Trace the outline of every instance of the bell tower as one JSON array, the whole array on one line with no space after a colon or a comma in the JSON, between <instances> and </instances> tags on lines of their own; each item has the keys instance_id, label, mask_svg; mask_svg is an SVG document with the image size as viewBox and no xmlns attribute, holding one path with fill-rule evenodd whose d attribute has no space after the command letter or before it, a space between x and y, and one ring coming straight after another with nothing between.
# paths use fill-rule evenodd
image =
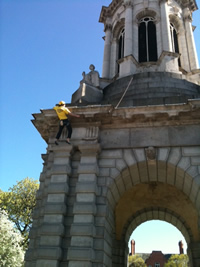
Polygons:
<instances>
[{"instance_id":1,"label":"bell tower","mask_svg":"<svg viewBox=\"0 0 200 267\"><path fill-rule=\"evenodd\" d=\"M176 1L172 0L168 1L164 0L158 1L141 1L126 0L122 1L114 1L107 7L103 7L101 12L99 21L104 24L105 38L102 78L112 79L116 76L120 78L128 75L151 71L156 72L170 72L182 74L187 79L194 82L200 77L196 73L199 68L198 61L193 34L192 19L192 14L197 8L195 1Z\"/></svg>"},{"instance_id":2,"label":"bell tower","mask_svg":"<svg viewBox=\"0 0 200 267\"><path fill-rule=\"evenodd\" d=\"M195 0L113 0L108 7L102 7L99 22L104 24L104 50L102 76L91 63L89 73L83 72L79 87L72 95L71 103L66 104L72 113L80 114L80 118L71 119L73 132L70 146L65 141L67 133L63 132L59 144L55 146L55 138L58 128L58 118L53 108L41 110L39 114L33 114L33 124L47 144L47 152L43 155L44 165L40 178L40 187L37 194L37 204L33 216L33 223L30 235L30 244L26 256L26 267L126 267L129 252L128 241L133 231L141 224L150 220L161 220L173 224L183 235L187 243L187 252L191 267L200 267L200 111L200 73L193 34L192 14L197 8Z\"/></svg>"}]
</instances>

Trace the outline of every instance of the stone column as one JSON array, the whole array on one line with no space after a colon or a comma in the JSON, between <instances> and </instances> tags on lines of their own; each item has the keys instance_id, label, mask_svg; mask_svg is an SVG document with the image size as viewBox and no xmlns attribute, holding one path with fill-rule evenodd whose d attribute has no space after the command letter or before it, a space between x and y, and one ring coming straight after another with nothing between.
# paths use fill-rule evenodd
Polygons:
<instances>
[{"instance_id":1,"label":"stone column","mask_svg":"<svg viewBox=\"0 0 200 267\"><path fill-rule=\"evenodd\" d=\"M54 157L52 166L51 171L51 179L47 189L47 203L45 204L44 215L43 223L40 230L40 237L39 246L37 254L37 258L36 267L41 267L45 266L52 267L58 267L63 255L62 254L62 238L64 234L64 217L67 211L66 200L69 191L69 187L68 182L71 171L71 166L70 159L72 146L66 145L52 147L51 150L53 150Z\"/></svg>"},{"instance_id":2,"label":"stone column","mask_svg":"<svg viewBox=\"0 0 200 267\"><path fill-rule=\"evenodd\" d=\"M115 37L112 42L111 49L111 54L110 69L110 78L112 78L116 75L117 71L117 40Z\"/></svg>"},{"instance_id":3,"label":"stone column","mask_svg":"<svg viewBox=\"0 0 200 267\"><path fill-rule=\"evenodd\" d=\"M178 38L178 40L179 48L181 56L180 61L181 59L181 67L187 71L189 72L190 71L190 67L188 55L187 43L186 38L185 31L182 26L180 31L179 29Z\"/></svg>"},{"instance_id":4,"label":"stone column","mask_svg":"<svg viewBox=\"0 0 200 267\"><path fill-rule=\"evenodd\" d=\"M198 60L195 43L193 34L192 25L192 17L190 12L188 8L185 8L184 11L185 28L186 32L186 37L188 53L190 66L190 71L194 70L199 68Z\"/></svg>"},{"instance_id":5,"label":"stone column","mask_svg":"<svg viewBox=\"0 0 200 267\"><path fill-rule=\"evenodd\" d=\"M192 261L191 267L199 267L200 265L200 242L192 242L194 243L190 243L188 246L187 252L189 256L190 262L191 263Z\"/></svg>"},{"instance_id":6,"label":"stone column","mask_svg":"<svg viewBox=\"0 0 200 267\"><path fill-rule=\"evenodd\" d=\"M106 24L108 25L105 25L105 30L104 28L105 33L105 37L104 52L103 65L102 74L102 78L111 78L109 77L110 73L110 61L111 45L111 32L112 26L110 24Z\"/></svg>"},{"instance_id":7,"label":"stone column","mask_svg":"<svg viewBox=\"0 0 200 267\"><path fill-rule=\"evenodd\" d=\"M125 14L125 43L124 52L124 56L127 56L133 54L133 20L133 5L131 0L125 0L124 3L126 9Z\"/></svg>"},{"instance_id":8,"label":"stone column","mask_svg":"<svg viewBox=\"0 0 200 267\"><path fill-rule=\"evenodd\" d=\"M172 45L170 31L170 26L168 12L167 2L166 0L162 0L160 1L160 5L161 23L161 27L162 43L162 47L164 51L168 51L172 52Z\"/></svg>"},{"instance_id":9,"label":"stone column","mask_svg":"<svg viewBox=\"0 0 200 267\"><path fill-rule=\"evenodd\" d=\"M76 195L76 200L73 209L74 218L70 233L71 239L70 247L68 251L68 267L84 267L82 266L90 267L95 260L94 241L96 234L95 222L96 208L97 182L98 167L97 160L97 156L100 150L99 144L85 144L77 146L81 152L81 157L80 164L78 170L78 180L75 191Z\"/></svg>"}]
</instances>

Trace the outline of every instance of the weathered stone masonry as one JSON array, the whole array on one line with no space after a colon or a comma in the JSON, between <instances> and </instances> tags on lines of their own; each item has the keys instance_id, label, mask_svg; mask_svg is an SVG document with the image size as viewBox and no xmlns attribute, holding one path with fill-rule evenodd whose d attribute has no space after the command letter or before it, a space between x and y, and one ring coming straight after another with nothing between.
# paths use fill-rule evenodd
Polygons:
<instances>
[{"instance_id":1,"label":"weathered stone masonry","mask_svg":"<svg viewBox=\"0 0 200 267\"><path fill-rule=\"evenodd\" d=\"M128 252L127 242L132 232L142 222L153 219L159 219L169 222L178 228L184 236L188 244L188 250L193 266L198 266L199 258L199 247L200 177L200 141L199 108L198 101L192 101L182 109L180 105L168 106L168 112L162 113L162 106L156 107L157 111L151 107L127 108L125 113L124 107L106 115L111 106L99 107L83 107L75 108L78 113L83 114L80 122L74 121L73 125L74 133L73 147L63 141L57 146L50 140L46 155L43 155L44 163L44 168L40 178L40 189L38 193L38 205L34 215L34 224L31 233L31 243L27 257L27 264L31 259L33 266L125 266L125 256ZM35 114L36 119L35 123L36 127L40 127L40 119L44 121L42 135L46 136L47 126L56 116L52 110L45 110L40 114ZM142 123L140 113L145 118ZM56 134L52 131L52 137ZM188 146L188 142L193 145ZM47 116L48 120L43 119Z\"/></svg>"}]
</instances>

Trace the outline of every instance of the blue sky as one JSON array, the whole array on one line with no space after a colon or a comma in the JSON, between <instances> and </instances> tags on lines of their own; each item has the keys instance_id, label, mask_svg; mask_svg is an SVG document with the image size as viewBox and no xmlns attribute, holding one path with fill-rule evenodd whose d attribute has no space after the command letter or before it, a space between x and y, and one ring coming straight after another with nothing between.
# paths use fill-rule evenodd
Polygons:
<instances>
[{"instance_id":1,"label":"blue sky","mask_svg":"<svg viewBox=\"0 0 200 267\"><path fill-rule=\"evenodd\" d=\"M102 38L104 35L103 28L103 24L98 22L102 5L109 6L110 0L33 0L1 0L0 3L0 188L5 191L19 181L28 176L38 180L43 167L42 163L41 154L46 154L46 144L31 122L33 113L39 113L41 109L48 109L52 107L61 100L71 103L71 95L79 86L83 71L88 72L90 63L95 65L96 69L101 75L102 67L104 42ZM200 10L193 13L193 25L197 26L194 34L197 48L198 56L200 59ZM200 0L196 3L200 8Z\"/></svg>"}]
</instances>

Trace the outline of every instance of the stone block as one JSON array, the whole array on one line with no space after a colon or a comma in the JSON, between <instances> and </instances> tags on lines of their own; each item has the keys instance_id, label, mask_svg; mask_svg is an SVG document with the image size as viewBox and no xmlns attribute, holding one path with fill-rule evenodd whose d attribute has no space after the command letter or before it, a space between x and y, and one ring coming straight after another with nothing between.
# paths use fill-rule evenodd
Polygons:
<instances>
[{"instance_id":1,"label":"stone block","mask_svg":"<svg viewBox=\"0 0 200 267\"><path fill-rule=\"evenodd\" d=\"M186 156L200 156L200 146L195 146L197 147L184 147L182 150L183 155Z\"/></svg>"},{"instance_id":2,"label":"stone block","mask_svg":"<svg viewBox=\"0 0 200 267\"><path fill-rule=\"evenodd\" d=\"M118 159L122 158L122 152L121 148L120 150L116 149L118 150L114 150L110 149L112 150L103 150L100 155L99 158L102 159Z\"/></svg>"},{"instance_id":3,"label":"stone block","mask_svg":"<svg viewBox=\"0 0 200 267\"><path fill-rule=\"evenodd\" d=\"M116 167L120 172L124 169L128 167L127 166L124 160L122 159L116 159Z\"/></svg>"},{"instance_id":4,"label":"stone block","mask_svg":"<svg viewBox=\"0 0 200 267\"><path fill-rule=\"evenodd\" d=\"M92 262L88 261L69 261L68 265L65 266L72 267L92 267Z\"/></svg>"},{"instance_id":5,"label":"stone block","mask_svg":"<svg viewBox=\"0 0 200 267\"><path fill-rule=\"evenodd\" d=\"M88 224L92 223L90 224L94 223L94 216L89 214L75 214L74 217L74 223L90 223Z\"/></svg>"},{"instance_id":6,"label":"stone block","mask_svg":"<svg viewBox=\"0 0 200 267\"><path fill-rule=\"evenodd\" d=\"M56 260L57 261L53 260L37 260L36 267L58 267L59 266L59 262Z\"/></svg>"},{"instance_id":7,"label":"stone block","mask_svg":"<svg viewBox=\"0 0 200 267\"><path fill-rule=\"evenodd\" d=\"M75 204L74 202L73 210L73 214L96 214L96 206L94 202L89 204L87 203L80 203L76 202Z\"/></svg>"},{"instance_id":8,"label":"stone block","mask_svg":"<svg viewBox=\"0 0 200 267\"><path fill-rule=\"evenodd\" d=\"M69 191L69 188L67 183L52 183L54 184L49 184L48 191L48 193L53 193L51 194L55 193L59 194L60 193L66 193L66 195Z\"/></svg>"},{"instance_id":9,"label":"stone block","mask_svg":"<svg viewBox=\"0 0 200 267\"><path fill-rule=\"evenodd\" d=\"M194 165L200 166L200 157L192 157L191 160L191 164Z\"/></svg>"},{"instance_id":10,"label":"stone block","mask_svg":"<svg viewBox=\"0 0 200 267\"><path fill-rule=\"evenodd\" d=\"M196 166L192 166L187 170L187 174L191 176L191 177L195 177L199 174L198 169L198 167Z\"/></svg>"},{"instance_id":11,"label":"stone block","mask_svg":"<svg viewBox=\"0 0 200 267\"><path fill-rule=\"evenodd\" d=\"M76 193L96 193L97 191L97 186L95 182L84 182L86 183L82 182L78 182L76 186Z\"/></svg>"},{"instance_id":12,"label":"stone block","mask_svg":"<svg viewBox=\"0 0 200 267\"><path fill-rule=\"evenodd\" d=\"M184 181L183 192L187 195L191 194L190 193L193 181L193 178L190 176L186 175Z\"/></svg>"},{"instance_id":13,"label":"stone block","mask_svg":"<svg viewBox=\"0 0 200 267\"><path fill-rule=\"evenodd\" d=\"M80 164L96 164L97 160L96 155L94 156L90 155L92 156L82 156L81 159Z\"/></svg>"},{"instance_id":14,"label":"stone block","mask_svg":"<svg viewBox=\"0 0 200 267\"><path fill-rule=\"evenodd\" d=\"M96 174L79 174L78 181L81 182L90 182L88 183L92 182L96 182L97 178Z\"/></svg>"},{"instance_id":15,"label":"stone block","mask_svg":"<svg viewBox=\"0 0 200 267\"><path fill-rule=\"evenodd\" d=\"M74 247L80 247L89 248L91 247L92 249L93 245L93 237L83 236L72 236L71 239L71 246Z\"/></svg>"},{"instance_id":16,"label":"stone block","mask_svg":"<svg viewBox=\"0 0 200 267\"><path fill-rule=\"evenodd\" d=\"M47 223L51 224L52 223L62 223L63 221L63 215L57 215L59 214L53 215L46 215L45 213L44 218L44 222Z\"/></svg>"},{"instance_id":17,"label":"stone block","mask_svg":"<svg viewBox=\"0 0 200 267\"><path fill-rule=\"evenodd\" d=\"M63 225L61 224L57 224L57 223L55 224L50 224L52 225L47 224L43 224L41 227L40 232L41 235L49 235L47 236L52 235L63 236L64 234L65 229Z\"/></svg>"},{"instance_id":18,"label":"stone block","mask_svg":"<svg viewBox=\"0 0 200 267\"><path fill-rule=\"evenodd\" d=\"M98 174L98 168L97 164L80 164L78 168L78 174Z\"/></svg>"},{"instance_id":19,"label":"stone block","mask_svg":"<svg viewBox=\"0 0 200 267\"><path fill-rule=\"evenodd\" d=\"M91 236L95 235L95 227L92 225L91 224L87 225L74 224L71 226L70 235L73 236Z\"/></svg>"},{"instance_id":20,"label":"stone block","mask_svg":"<svg viewBox=\"0 0 200 267\"><path fill-rule=\"evenodd\" d=\"M61 245L61 241L62 241L60 236L41 236L40 239L40 244L41 246L52 247L50 246L54 247L59 246Z\"/></svg>"},{"instance_id":21,"label":"stone block","mask_svg":"<svg viewBox=\"0 0 200 267\"><path fill-rule=\"evenodd\" d=\"M50 248L39 248L37 251L37 258L40 259L56 260L60 260L62 256L62 252L61 248L55 247L50 247L52 248L48 247Z\"/></svg>"},{"instance_id":22,"label":"stone block","mask_svg":"<svg viewBox=\"0 0 200 267\"><path fill-rule=\"evenodd\" d=\"M111 168L110 171L110 177L115 179L117 177L121 175L120 171L115 168Z\"/></svg>"},{"instance_id":23,"label":"stone block","mask_svg":"<svg viewBox=\"0 0 200 267\"><path fill-rule=\"evenodd\" d=\"M48 194L47 202L56 203L64 203L66 198L66 194Z\"/></svg>"},{"instance_id":24,"label":"stone block","mask_svg":"<svg viewBox=\"0 0 200 267\"><path fill-rule=\"evenodd\" d=\"M137 162L141 162L146 161L146 157L144 149L134 149L135 157L136 155Z\"/></svg>"},{"instance_id":25,"label":"stone block","mask_svg":"<svg viewBox=\"0 0 200 267\"><path fill-rule=\"evenodd\" d=\"M51 178L51 183L67 183L68 181L68 175L62 174L60 175L52 175Z\"/></svg>"},{"instance_id":26,"label":"stone block","mask_svg":"<svg viewBox=\"0 0 200 267\"><path fill-rule=\"evenodd\" d=\"M117 178L115 182L120 195L123 195L124 191L125 193L125 188L124 183L122 178L118 178L118 180Z\"/></svg>"},{"instance_id":27,"label":"stone block","mask_svg":"<svg viewBox=\"0 0 200 267\"><path fill-rule=\"evenodd\" d=\"M140 178L138 166L136 163L135 165L133 165L130 167L129 168L130 173L133 185L138 184L140 182Z\"/></svg>"},{"instance_id":28,"label":"stone block","mask_svg":"<svg viewBox=\"0 0 200 267\"><path fill-rule=\"evenodd\" d=\"M59 165L65 165L69 164L69 158L63 157L59 157L57 154L56 157L54 159L54 164Z\"/></svg>"},{"instance_id":29,"label":"stone block","mask_svg":"<svg viewBox=\"0 0 200 267\"><path fill-rule=\"evenodd\" d=\"M45 214L66 214L67 210L67 208L66 204L47 204L45 207Z\"/></svg>"},{"instance_id":30,"label":"stone block","mask_svg":"<svg viewBox=\"0 0 200 267\"><path fill-rule=\"evenodd\" d=\"M166 162L162 161L158 161L157 165L158 167L158 181L161 182L165 183L166 182L167 166Z\"/></svg>"},{"instance_id":31,"label":"stone block","mask_svg":"<svg viewBox=\"0 0 200 267\"><path fill-rule=\"evenodd\" d=\"M99 163L98 161L100 167L108 168L109 167L115 167L115 159L99 159Z\"/></svg>"},{"instance_id":32,"label":"stone block","mask_svg":"<svg viewBox=\"0 0 200 267\"><path fill-rule=\"evenodd\" d=\"M185 170L189 168L190 164L190 158L188 157L182 157L179 162L177 166L178 167L183 170L185 171Z\"/></svg>"},{"instance_id":33,"label":"stone block","mask_svg":"<svg viewBox=\"0 0 200 267\"><path fill-rule=\"evenodd\" d=\"M94 249L97 250L103 250L104 246L104 239L95 239L94 242Z\"/></svg>"},{"instance_id":34,"label":"stone block","mask_svg":"<svg viewBox=\"0 0 200 267\"><path fill-rule=\"evenodd\" d=\"M124 152L124 159L127 165L130 166L136 164L136 160L134 156L133 151L129 149L125 149Z\"/></svg>"},{"instance_id":35,"label":"stone block","mask_svg":"<svg viewBox=\"0 0 200 267\"><path fill-rule=\"evenodd\" d=\"M95 202L96 198L96 194L92 193L77 193L76 198L77 202L87 202L85 203L90 202Z\"/></svg>"},{"instance_id":36,"label":"stone block","mask_svg":"<svg viewBox=\"0 0 200 267\"><path fill-rule=\"evenodd\" d=\"M74 260L78 262L79 261L92 261L90 260L94 259L94 253L93 249L89 248L74 248L70 247L68 251L68 257L67 257L69 261L74 261Z\"/></svg>"},{"instance_id":37,"label":"stone block","mask_svg":"<svg viewBox=\"0 0 200 267\"><path fill-rule=\"evenodd\" d=\"M71 167L68 165L62 165L54 164L52 167L51 173L52 175L65 174L63 175L67 174L70 175L71 173Z\"/></svg>"},{"instance_id":38,"label":"stone block","mask_svg":"<svg viewBox=\"0 0 200 267\"><path fill-rule=\"evenodd\" d=\"M159 148L158 151L158 161L167 161L169 155L170 149L168 148Z\"/></svg>"}]
</instances>

